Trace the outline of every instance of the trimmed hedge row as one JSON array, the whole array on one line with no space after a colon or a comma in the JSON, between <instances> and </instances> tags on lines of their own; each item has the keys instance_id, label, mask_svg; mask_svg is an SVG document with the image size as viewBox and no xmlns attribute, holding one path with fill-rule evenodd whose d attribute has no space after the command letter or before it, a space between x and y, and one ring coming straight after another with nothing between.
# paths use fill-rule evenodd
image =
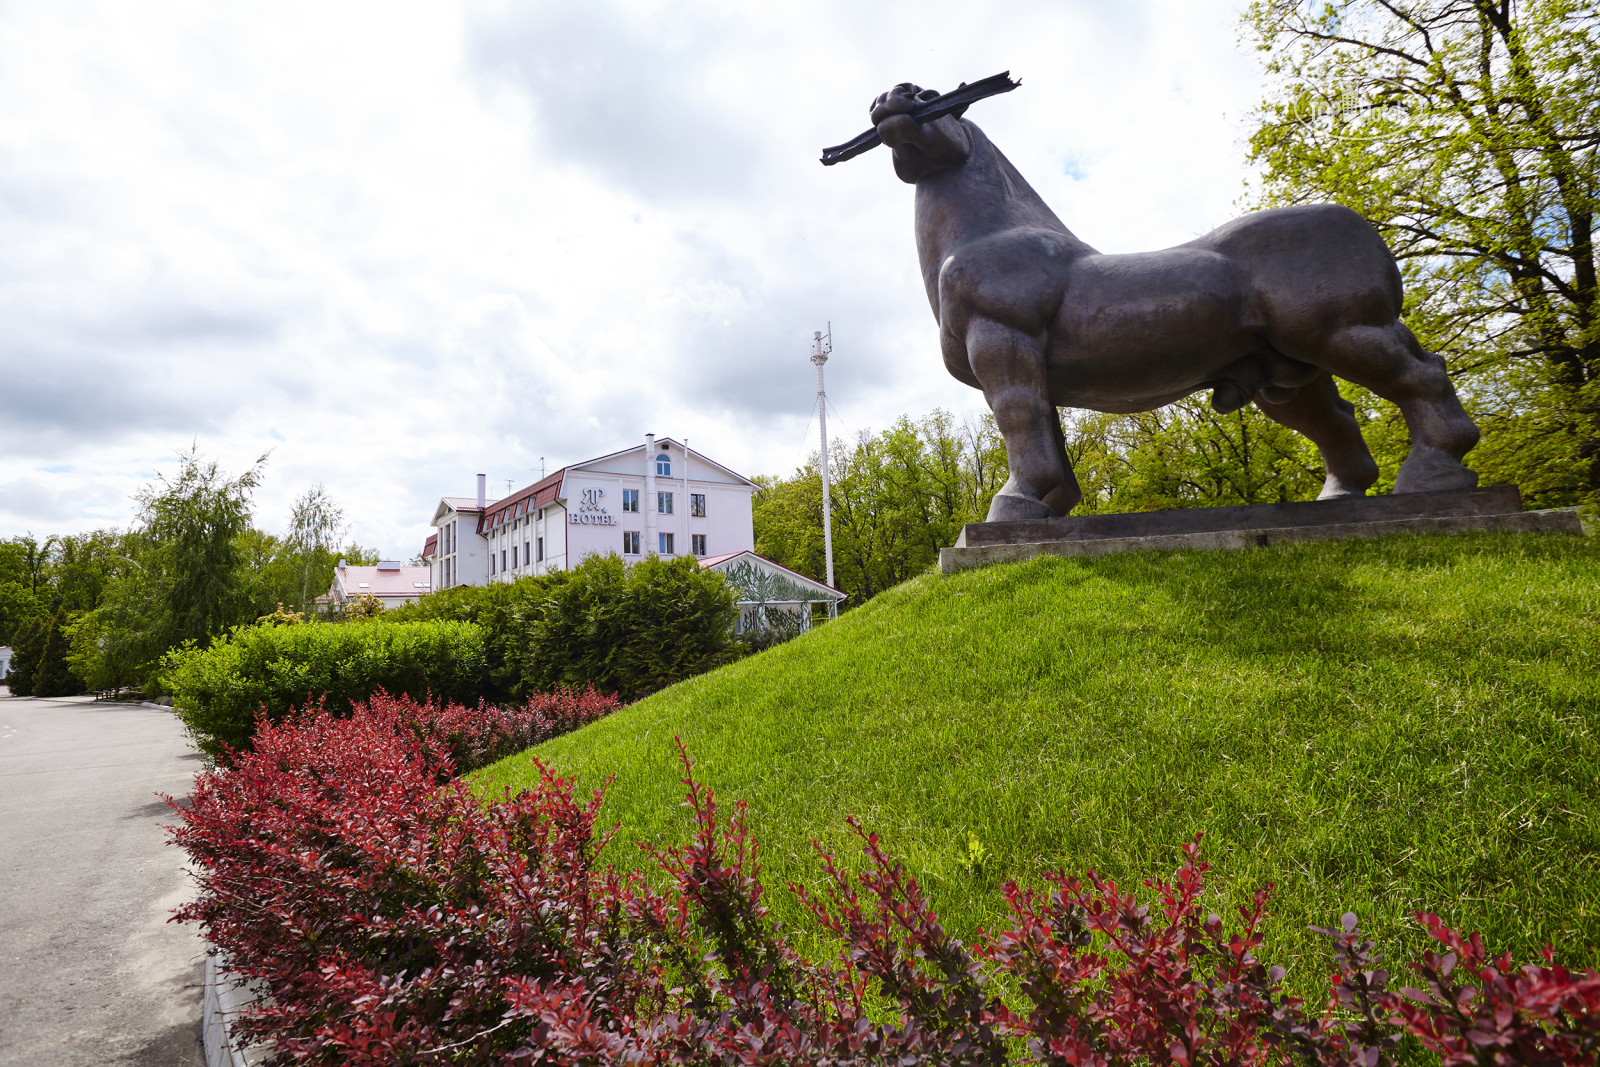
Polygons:
<instances>
[{"instance_id":1,"label":"trimmed hedge row","mask_svg":"<svg viewBox=\"0 0 1600 1067\"><path fill-rule=\"evenodd\" d=\"M337 716L379 691L464 703L515 701L558 690L591 688L630 701L735 659L742 649L731 633L736 615L733 594L720 574L701 570L695 560L648 558L627 567L619 556L590 557L572 570L483 587L463 587L432 594L420 602L364 621L340 624L264 625L236 629L206 649L186 648L166 656L161 683L171 692L179 715L204 753L219 759L250 744L258 710L275 722L291 707L320 701Z\"/></svg>"},{"instance_id":2,"label":"trimmed hedge row","mask_svg":"<svg viewBox=\"0 0 1600 1067\"><path fill-rule=\"evenodd\" d=\"M203 753L215 759L249 746L259 713L276 723L294 707L318 703L337 716L378 692L473 705L490 693L483 628L469 622L425 621L395 624L375 622L238 628L206 649L186 648L168 654L163 663L163 683L173 696L175 710Z\"/></svg>"},{"instance_id":3,"label":"trimmed hedge row","mask_svg":"<svg viewBox=\"0 0 1600 1067\"><path fill-rule=\"evenodd\" d=\"M492 699L520 698L535 693L591 685L629 702L735 659L744 650L732 633L737 611L731 589L720 573L703 570L693 558L647 557L630 565L615 555L589 557L570 570L481 587L461 587L436 593L385 616L396 620L445 619L473 622L485 627Z\"/></svg>"}]
</instances>

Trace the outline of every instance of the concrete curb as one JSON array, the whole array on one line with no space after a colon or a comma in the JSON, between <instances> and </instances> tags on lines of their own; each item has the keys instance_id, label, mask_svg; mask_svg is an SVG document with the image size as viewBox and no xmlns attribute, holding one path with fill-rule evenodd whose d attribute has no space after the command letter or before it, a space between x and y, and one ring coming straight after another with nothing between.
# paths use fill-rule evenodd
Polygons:
<instances>
[{"instance_id":1,"label":"concrete curb","mask_svg":"<svg viewBox=\"0 0 1600 1067\"><path fill-rule=\"evenodd\" d=\"M941 573L947 574L1004 562L1013 562L1041 556L1084 557L1136 551L1184 549L1205 550L1233 550L1268 546L1279 543L1355 539L1372 539L1411 533L1460 533L1487 531L1528 533L1543 532L1583 535L1584 528L1574 508L1545 511L1406 519L1264 529L1243 529L1145 536L1048 541L1018 544L994 544L941 549L939 564Z\"/></svg>"},{"instance_id":2,"label":"concrete curb","mask_svg":"<svg viewBox=\"0 0 1600 1067\"><path fill-rule=\"evenodd\" d=\"M217 952L208 952L206 957L202 1001L201 1034L207 1067L252 1067L264 1057L254 1051L247 1053L238 1047L231 1034L231 1018L258 998L256 992L246 985L240 985Z\"/></svg>"}]
</instances>

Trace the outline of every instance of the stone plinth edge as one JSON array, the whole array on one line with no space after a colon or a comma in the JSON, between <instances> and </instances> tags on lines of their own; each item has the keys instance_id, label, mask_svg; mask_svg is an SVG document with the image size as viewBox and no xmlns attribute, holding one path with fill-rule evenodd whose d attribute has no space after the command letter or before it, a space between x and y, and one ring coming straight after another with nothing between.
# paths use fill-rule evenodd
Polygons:
<instances>
[{"instance_id":1,"label":"stone plinth edge","mask_svg":"<svg viewBox=\"0 0 1600 1067\"><path fill-rule=\"evenodd\" d=\"M1511 484L1474 489L1380 496L1356 496L1322 500L1075 516L1019 521L968 523L956 540L956 547L969 548L992 544L1015 544L1247 530L1275 530L1280 528L1512 513L1523 511L1519 488Z\"/></svg>"},{"instance_id":2,"label":"stone plinth edge","mask_svg":"<svg viewBox=\"0 0 1600 1067\"><path fill-rule=\"evenodd\" d=\"M1192 549L1197 550L1245 549L1289 542L1379 538L1409 533L1460 533L1487 531L1528 533L1543 532L1583 535L1583 528L1577 514L1571 509L1493 514L1453 515L1376 521L1221 530L1122 537L1098 537L1019 543L997 543L941 549L940 571L947 574L997 563L1019 561L1043 555L1080 557L1146 550Z\"/></svg>"}]
</instances>

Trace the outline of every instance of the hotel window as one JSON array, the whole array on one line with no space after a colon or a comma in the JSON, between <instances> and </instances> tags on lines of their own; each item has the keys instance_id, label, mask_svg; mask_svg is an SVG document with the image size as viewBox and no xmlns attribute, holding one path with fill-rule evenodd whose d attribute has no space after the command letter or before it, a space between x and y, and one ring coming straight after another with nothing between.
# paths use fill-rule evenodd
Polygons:
<instances>
[{"instance_id":1,"label":"hotel window","mask_svg":"<svg viewBox=\"0 0 1600 1067\"><path fill-rule=\"evenodd\" d=\"M544 557L543 542L544 539L541 537L536 538L536 561L543 561Z\"/></svg>"},{"instance_id":2,"label":"hotel window","mask_svg":"<svg viewBox=\"0 0 1600 1067\"><path fill-rule=\"evenodd\" d=\"M623 531L623 553L634 555L640 554L641 548L641 534L637 531Z\"/></svg>"},{"instance_id":3,"label":"hotel window","mask_svg":"<svg viewBox=\"0 0 1600 1067\"><path fill-rule=\"evenodd\" d=\"M691 517L706 517L706 509L705 494L697 493L691 493Z\"/></svg>"},{"instance_id":4,"label":"hotel window","mask_svg":"<svg viewBox=\"0 0 1600 1067\"><path fill-rule=\"evenodd\" d=\"M488 559L490 574L492 576L496 573L495 564L495 558L492 552Z\"/></svg>"},{"instance_id":5,"label":"hotel window","mask_svg":"<svg viewBox=\"0 0 1600 1067\"><path fill-rule=\"evenodd\" d=\"M533 561L533 557L530 550L531 544L526 539L523 543L523 557L525 565L530 565Z\"/></svg>"},{"instance_id":6,"label":"hotel window","mask_svg":"<svg viewBox=\"0 0 1600 1067\"><path fill-rule=\"evenodd\" d=\"M656 462L656 472L657 476L671 476L671 463L670 458L667 454L663 453L657 455Z\"/></svg>"},{"instance_id":7,"label":"hotel window","mask_svg":"<svg viewBox=\"0 0 1600 1067\"><path fill-rule=\"evenodd\" d=\"M692 553L698 557L703 557L707 555L706 544L706 535L702 534L691 534Z\"/></svg>"},{"instance_id":8,"label":"hotel window","mask_svg":"<svg viewBox=\"0 0 1600 1067\"><path fill-rule=\"evenodd\" d=\"M657 492L658 513L665 514L673 514L673 493L669 492Z\"/></svg>"},{"instance_id":9,"label":"hotel window","mask_svg":"<svg viewBox=\"0 0 1600 1067\"><path fill-rule=\"evenodd\" d=\"M637 513L639 510L639 491L635 489L624 489L622 492L622 502L621 509L625 512L632 512Z\"/></svg>"},{"instance_id":10,"label":"hotel window","mask_svg":"<svg viewBox=\"0 0 1600 1067\"><path fill-rule=\"evenodd\" d=\"M503 572L506 568L506 559L507 553L505 549L501 549L500 556L500 566Z\"/></svg>"},{"instance_id":11,"label":"hotel window","mask_svg":"<svg viewBox=\"0 0 1600 1067\"><path fill-rule=\"evenodd\" d=\"M518 559L518 551L517 546L513 545L511 552L511 568L515 569L519 566Z\"/></svg>"},{"instance_id":12,"label":"hotel window","mask_svg":"<svg viewBox=\"0 0 1600 1067\"><path fill-rule=\"evenodd\" d=\"M672 555L674 552L674 533L658 533L658 552L662 555Z\"/></svg>"}]
</instances>

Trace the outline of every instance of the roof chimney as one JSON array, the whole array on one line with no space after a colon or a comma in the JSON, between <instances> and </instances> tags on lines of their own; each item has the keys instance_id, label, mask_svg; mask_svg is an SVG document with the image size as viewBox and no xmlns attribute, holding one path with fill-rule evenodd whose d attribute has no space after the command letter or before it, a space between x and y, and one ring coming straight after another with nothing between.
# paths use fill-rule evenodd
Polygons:
<instances>
[{"instance_id":1,"label":"roof chimney","mask_svg":"<svg viewBox=\"0 0 1600 1067\"><path fill-rule=\"evenodd\" d=\"M481 473L477 475L477 507L481 509L485 508L487 503L486 494L486 474Z\"/></svg>"}]
</instances>

